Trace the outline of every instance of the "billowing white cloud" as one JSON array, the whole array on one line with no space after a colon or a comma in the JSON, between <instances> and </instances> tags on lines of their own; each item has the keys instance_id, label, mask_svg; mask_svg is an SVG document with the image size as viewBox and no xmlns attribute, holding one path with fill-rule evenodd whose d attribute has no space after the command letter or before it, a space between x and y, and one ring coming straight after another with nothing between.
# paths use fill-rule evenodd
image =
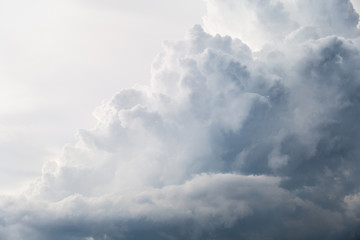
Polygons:
<instances>
[{"instance_id":1,"label":"billowing white cloud","mask_svg":"<svg viewBox=\"0 0 360 240\"><path fill-rule=\"evenodd\" d=\"M357 35L358 30L355 30L359 20L358 15L349 0L321 0L317 1L307 0L303 1L295 0L257 0L253 1L247 0L242 1L230 0L223 1L217 0L204 0L207 4L207 14L204 18L204 23L206 30L213 34L217 33L230 35L241 39L254 49L258 50L267 44L276 44L294 31L301 30L305 30L312 34L304 37L309 37L331 35L339 35L349 37L353 37Z\"/></svg>"},{"instance_id":2,"label":"billowing white cloud","mask_svg":"<svg viewBox=\"0 0 360 240\"><path fill-rule=\"evenodd\" d=\"M358 16L349 1L244 1L240 2L209 0L205 25L208 30L215 21L226 32L225 24L237 36L244 37L246 41L254 40L250 47L237 38L207 34L201 26L195 26L182 41L167 44L153 63L151 85L122 90L95 112L98 123L94 129L80 131L78 144L66 146L61 157L44 165L42 177L30 187L22 196L2 199L0 217L1 235L5 239L233 239L359 239L359 213L358 212L360 188L359 182L360 130L357 123L360 113L360 36L357 28ZM270 42L262 48L264 38ZM259 42L257 52L253 50Z\"/></svg>"}]
</instances>

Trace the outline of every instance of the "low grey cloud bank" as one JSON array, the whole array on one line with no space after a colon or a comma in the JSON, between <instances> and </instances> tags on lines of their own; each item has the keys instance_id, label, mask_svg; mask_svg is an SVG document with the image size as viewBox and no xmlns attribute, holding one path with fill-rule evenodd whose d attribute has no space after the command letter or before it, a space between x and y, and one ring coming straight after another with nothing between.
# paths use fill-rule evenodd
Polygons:
<instances>
[{"instance_id":1,"label":"low grey cloud bank","mask_svg":"<svg viewBox=\"0 0 360 240\"><path fill-rule=\"evenodd\" d=\"M329 236L328 229L340 230L344 228L340 214L316 206L310 202L301 200L278 186L278 178L263 176L241 176L237 174L202 174L187 182L182 185L147 190L137 193L122 195L103 195L99 197L88 197L78 194L74 194L59 201L35 201L24 198L18 199L8 199L2 202L7 208L12 217L3 221L6 227L2 237L11 239L15 238L38 239L86 239L91 237L95 239L138 239L142 238L151 239L200 239L219 238L223 239L244 238L262 238L272 229L278 229L273 237L283 238L282 234L296 239L300 236L307 237L307 233L302 233L302 228L306 227L315 231L315 236ZM294 217L298 211L302 213L295 221ZM16 223L15 226L7 227L8 223ZM259 224L265 228L259 230ZM306 222L307 219L312 219L310 223ZM316 223L316 227L311 226Z\"/></svg>"},{"instance_id":2,"label":"low grey cloud bank","mask_svg":"<svg viewBox=\"0 0 360 240\"><path fill-rule=\"evenodd\" d=\"M0 236L5 239L250 239L360 239L360 216L359 153L360 131L357 121L360 115L360 67L358 16L349 1L244 1L240 2L209 0L205 27L211 29L215 25L236 22L230 32L237 32L247 40L254 40L255 45L250 47L237 38L208 34L199 26L195 26L182 41L167 44L153 63L151 85L123 90L94 112L99 123L93 130L80 130L78 144L65 147L63 155L56 161L49 161L43 166L43 176L20 197L2 197L0 217ZM248 12L253 23L237 21L237 11ZM259 24L258 33L252 32ZM252 49L260 46L260 52ZM265 36L268 42L261 42Z\"/></svg>"}]
</instances>

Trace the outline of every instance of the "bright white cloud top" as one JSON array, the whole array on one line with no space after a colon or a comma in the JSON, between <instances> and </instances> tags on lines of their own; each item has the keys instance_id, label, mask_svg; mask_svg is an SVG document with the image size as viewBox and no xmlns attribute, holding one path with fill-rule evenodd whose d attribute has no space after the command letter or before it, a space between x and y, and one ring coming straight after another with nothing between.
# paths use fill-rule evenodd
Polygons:
<instances>
[{"instance_id":1,"label":"bright white cloud top","mask_svg":"<svg viewBox=\"0 0 360 240\"><path fill-rule=\"evenodd\" d=\"M94 129L80 131L78 142L65 148L61 157L44 164L42 176L22 196L2 197L0 216L0 238L8 239L199 239L360 239L360 175L359 158L360 128L357 123L360 113L360 37L358 27L359 17L348 0L239 1L206 0L208 13L204 18L204 26L197 25L190 30L184 40L168 44L153 62L151 84L122 90L109 101L96 110L97 124Z\"/></svg>"}]
</instances>

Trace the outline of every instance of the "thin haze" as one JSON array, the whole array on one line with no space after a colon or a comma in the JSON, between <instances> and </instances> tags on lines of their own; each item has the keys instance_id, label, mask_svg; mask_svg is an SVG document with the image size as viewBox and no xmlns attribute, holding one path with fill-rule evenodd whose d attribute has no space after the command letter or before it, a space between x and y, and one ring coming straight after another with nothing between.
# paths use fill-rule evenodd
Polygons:
<instances>
[{"instance_id":1,"label":"thin haze","mask_svg":"<svg viewBox=\"0 0 360 240\"><path fill-rule=\"evenodd\" d=\"M45 160L40 175L20 194L0 197L0 238L7 240L35 240L182 239L262 239L331 239L360 239L360 148L360 128L358 122L360 115L360 43L359 16L349 0L205 0L206 11L201 25L192 26L183 38L165 43L162 49L152 62L150 82L124 88L95 109L96 125L92 128L82 127L75 142L67 144L59 154ZM81 16L83 9L91 9L99 14L104 7L109 16L118 17L124 5L117 1L106 1L107 7L95 1L77 1L75 16ZM158 6L144 2L141 8L130 3L123 14L138 8L139 18L148 14L141 9L159 10ZM87 53L81 46L88 44L85 38L71 50ZM82 97L81 93L67 100L69 105ZM108 84L104 73L102 86ZM184 4L183 9L191 8L191 4ZM85 81L81 89L88 89ZM99 73L107 70L99 67ZM168 20L174 15L169 13Z\"/></svg>"}]
</instances>

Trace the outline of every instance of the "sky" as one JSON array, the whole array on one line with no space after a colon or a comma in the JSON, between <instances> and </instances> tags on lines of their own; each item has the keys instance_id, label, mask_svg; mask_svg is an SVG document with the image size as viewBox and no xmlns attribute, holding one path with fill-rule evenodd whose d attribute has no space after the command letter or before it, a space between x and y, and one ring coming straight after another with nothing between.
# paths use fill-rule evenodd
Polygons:
<instances>
[{"instance_id":1,"label":"sky","mask_svg":"<svg viewBox=\"0 0 360 240\"><path fill-rule=\"evenodd\" d=\"M1 70L0 137L0 240L19 240L192 239L354 239L360 239L360 148L360 128L358 124L360 113L360 56L359 1L339 0L264 0L144 1L86 0L64 1L17 1L1 2L0 27Z\"/></svg>"},{"instance_id":2,"label":"sky","mask_svg":"<svg viewBox=\"0 0 360 240\"><path fill-rule=\"evenodd\" d=\"M15 1L0 1L0 52L1 85L0 94L0 151L1 155L0 166L0 190L8 193L22 190L25 183L31 181L41 175L42 164L50 158L56 158L61 152L64 145L75 142L78 128L91 128L97 123L92 114L94 109L122 89L138 84L149 84L152 59L161 51L162 42L181 39L189 28L200 21L205 8L201 1L155 0L150 4L142 0L126 1L81 1L48 1L38 0L34 1L16 0Z\"/></svg>"}]
</instances>

